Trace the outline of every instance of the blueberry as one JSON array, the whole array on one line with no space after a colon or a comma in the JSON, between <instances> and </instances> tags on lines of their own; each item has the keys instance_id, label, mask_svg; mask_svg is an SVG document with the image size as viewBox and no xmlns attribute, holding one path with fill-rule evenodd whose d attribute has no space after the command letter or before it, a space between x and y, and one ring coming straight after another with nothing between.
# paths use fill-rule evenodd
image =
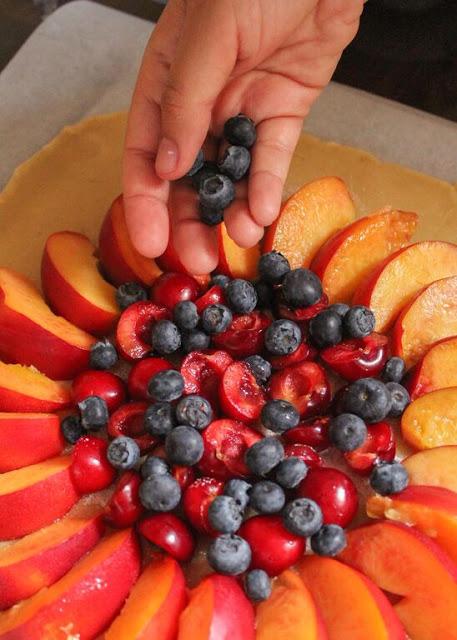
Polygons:
<instances>
[{"instance_id":1,"label":"blueberry","mask_svg":"<svg viewBox=\"0 0 457 640\"><path fill-rule=\"evenodd\" d=\"M344 317L349 310L350 306L346 304L342 303L335 303L330 305L326 308L336 313L342 318L344 318Z\"/></svg>"},{"instance_id":2,"label":"blueberry","mask_svg":"<svg viewBox=\"0 0 457 640\"><path fill-rule=\"evenodd\" d=\"M154 350L161 355L168 355L176 352L181 347L181 335L177 326L169 320L163 319L155 323L152 330L152 346Z\"/></svg>"},{"instance_id":3,"label":"blueberry","mask_svg":"<svg viewBox=\"0 0 457 640\"><path fill-rule=\"evenodd\" d=\"M215 274L217 275L213 275L210 282L210 286L221 286L224 290L231 280L231 278L230 277L223 274Z\"/></svg>"},{"instance_id":4,"label":"blueberry","mask_svg":"<svg viewBox=\"0 0 457 640\"><path fill-rule=\"evenodd\" d=\"M173 406L168 402L157 402L147 408L144 415L144 430L154 436L163 436L168 434L176 425L175 411Z\"/></svg>"},{"instance_id":5,"label":"blueberry","mask_svg":"<svg viewBox=\"0 0 457 640\"><path fill-rule=\"evenodd\" d=\"M209 425L213 418L213 412L210 404L208 400L198 395L189 395L182 398L179 402L176 408L176 416L177 420L180 424L189 426L199 430L202 430Z\"/></svg>"},{"instance_id":6,"label":"blueberry","mask_svg":"<svg viewBox=\"0 0 457 640\"><path fill-rule=\"evenodd\" d=\"M195 465L200 460L203 455L204 448L203 439L197 430L189 426L181 425L172 430L166 437L165 444L165 449L168 461L173 464L187 466Z\"/></svg>"},{"instance_id":7,"label":"blueberry","mask_svg":"<svg viewBox=\"0 0 457 640\"><path fill-rule=\"evenodd\" d=\"M275 470L275 479L284 489L292 489L298 486L302 480L306 477L308 470L306 463L300 458L291 456L285 459L279 463Z\"/></svg>"},{"instance_id":8,"label":"blueberry","mask_svg":"<svg viewBox=\"0 0 457 640\"><path fill-rule=\"evenodd\" d=\"M250 494L250 506L259 513L264 514L272 514L281 511L285 503L285 493L279 484L268 480L264 480L256 483L252 488Z\"/></svg>"},{"instance_id":9,"label":"blueberry","mask_svg":"<svg viewBox=\"0 0 457 640\"><path fill-rule=\"evenodd\" d=\"M243 314L247 314L253 311L257 304L257 294L254 285L249 281L242 279L233 279L227 286L225 290L226 299L231 309L237 313Z\"/></svg>"},{"instance_id":10,"label":"blueberry","mask_svg":"<svg viewBox=\"0 0 457 640\"><path fill-rule=\"evenodd\" d=\"M202 149L201 148L198 152L196 157L192 166L186 174L185 173L186 177L191 177L193 176L203 168L204 162L204 153Z\"/></svg>"},{"instance_id":11,"label":"blueberry","mask_svg":"<svg viewBox=\"0 0 457 640\"><path fill-rule=\"evenodd\" d=\"M139 490L139 497L142 504L146 509L161 512L167 512L176 508L180 502L181 496L181 490L179 484L171 474L156 474L146 478L141 484Z\"/></svg>"},{"instance_id":12,"label":"blueberry","mask_svg":"<svg viewBox=\"0 0 457 640\"><path fill-rule=\"evenodd\" d=\"M234 534L222 534L213 540L208 548L207 554L207 558L210 565L216 572L227 575L238 575L244 573L250 565L252 556L250 547L246 540Z\"/></svg>"},{"instance_id":13,"label":"blueberry","mask_svg":"<svg viewBox=\"0 0 457 640\"><path fill-rule=\"evenodd\" d=\"M244 177L247 172L248 172L251 161L251 155L247 148L241 146L231 145L226 148L221 159L218 163L218 166L221 173L226 175L234 181L237 181Z\"/></svg>"},{"instance_id":14,"label":"blueberry","mask_svg":"<svg viewBox=\"0 0 457 640\"><path fill-rule=\"evenodd\" d=\"M319 348L324 348L329 346L333 346L341 342L343 338L343 328L341 316L333 310L325 309L312 318L309 323L309 333L314 344Z\"/></svg>"},{"instance_id":15,"label":"blueberry","mask_svg":"<svg viewBox=\"0 0 457 640\"><path fill-rule=\"evenodd\" d=\"M201 180L199 191L199 201L201 206L208 210L216 211L220 211L228 207L233 201L235 197L235 190L233 182L227 176L220 174L213 175Z\"/></svg>"},{"instance_id":16,"label":"blueberry","mask_svg":"<svg viewBox=\"0 0 457 640\"><path fill-rule=\"evenodd\" d=\"M342 412L347 413L352 413L358 416L368 423L380 422L386 418L390 411L392 402L390 393L385 384L378 380L373 378L363 378L351 384L343 391L340 402Z\"/></svg>"},{"instance_id":17,"label":"blueberry","mask_svg":"<svg viewBox=\"0 0 457 640\"><path fill-rule=\"evenodd\" d=\"M245 361L248 366L253 374L257 382L261 385L265 385L268 381L271 376L272 369L271 364L259 355L253 355L246 358Z\"/></svg>"},{"instance_id":18,"label":"blueberry","mask_svg":"<svg viewBox=\"0 0 457 640\"><path fill-rule=\"evenodd\" d=\"M140 458L140 448L133 438L125 436L119 436L112 440L109 445L107 451L107 459L114 468L124 470L132 469L138 462Z\"/></svg>"},{"instance_id":19,"label":"blueberry","mask_svg":"<svg viewBox=\"0 0 457 640\"><path fill-rule=\"evenodd\" d=\"M265 282L261 280L255 283L255 287L257 296L257 308L264 309L269 309L273 306L274 300L274 295L272 286Z\"/></svg>"},{"instance_id":20,"label":"blueberry","mask_svg":"<svg viewBox=\"0 0 457 640\"><path fill-rule=\"evenodd\" d=\"M302 336L300 328L297 324L289 320L281 319L272 322L265 332L265 347L270 354L279 356L288 355L296 351L302 340Z\"/></svg>"},{"instance_id":21,"label":"blueberry","mask_svg":"<svg viewBox=\"0 0 457 640\"><path fill-rule=\"evenodd\" d=\"M212 528L223 533L235 533L240 527L243 520L243 516L239 506L235 500L235 499L227 495L219 495L214 498L209 507L208 512L208 520Z\"/></svg>"},{"instance_id":22,"label":"blueberry","mask_svg":"<svg viewBox=\"0 0 457 640\"><path fill-rule=\"evenodd\" d=\"M107 424L109 417L107 405L104 399L98 396L93 395L87 397L78 403L78 407L81 415L81 422L83 427L88 430L99 430Z\"/></svg>"},{"instance_id":23,"label":"blueberry","mask_svg":"<svg viewBox=\"0 0 457 640\"><path fill-rule=\"evenodd\" d=\"M394 382L389 382L385 384L390 394L392 403L390 411L388 415L393 418L400 417L403 413L408 405L410 404L411 400L410 396L406 388L398 383Z\"/></svg>"},{"instance_id":24,"label":"blueberry","mask_svg":"<svg viewBox=\"0 0 457 640\"><path fill-rule=\"evenodd\" d=\"M185 300L177 303L173 310L173 319L178 328L185 331L190 331L196 328L199 321L199 315L195 303L189 300Z\"/></svg>"},{"instance_id":25,"label":"blueberry","mask_svg":"<svg viewBox=\"0 0 457 640\"><path fill-rule=\"evenodd\" d=\"M245 579L245 592L249 599L254 602L259 602L267 599L270 597L272 589L271 579L265 571L261 569L255 569L247 572Z\"/></svg>"},{"instance_id":26,"label":"blueberry","mask_svg":"<svg viewBox=\"0 0 457 640\"><path fill-rule=\"evenodd\" d=\"M104 340L99 341L92 345L90 352L90 367L93 369L98 369L102 370L109 369L117 363L118 359L118 355L115 346L105 338Z\"/></svg>"},{"instance_id":27,"label":"blueberry","mask_svg":"<svg viewBox=\"0 0 457 640\"><path fill-rule=\"evenodd\" d=\"M192 177L192 183L194 187L198 192L202 183L206 178L214 176L219 173L219 170L216 162L212 161L204 161L202 168L196 173Z\"/></svg>"},{"instance_id":28,"label":"blueberry","mask_svg":"<svg viewBox=\"0 0 457 640\"><path fill-rule=\"evenodd\" d=\"M345 452L353 451L362 445L365 441L367 437L367 428L364 421L357 415L349 413L342 413L330 421L328 434L331 442L338 450Z\"/></svg>"},{"instance_id":29,"label":"blueberry","mask_svg":"<svg viewBox=\"0 0 457 640\"><path fill-rule=\"evenodd\" d=\"M311 537L310 543L312 551L317 555L322 556L334 557L340 553L346 547L347 543L346 535L343 528L338 525L332 524L327 524L322 526L320 530Z\"/></svg>"},{"instance_id":30,"label":"blueberry","mask_svg":"<svg viewBox=\"0 0 457 640\"><path fill-rule=\"evenodd\" d=\"M368 336L373 332L375 325L375 315L367 306L358 305L350 308L343 318L343 327L346 335L351 338L362 338Z\"/></svg>"},{"instance_id":31,"label":"blueberry","mask_svg":"<svg viewBox=\"0 0 457 640\"><path fill-rule=\"evenodd\" d=\"M147 456L140 469L141 477L145 479L155 475L161 475L168 474L169 470L168 466L165 460L156 456L151 455Z\"/></svg>"},{"instance_id":32,"label":"blueberry","mask_svg":"<svg viewBox=\"0 0 457 640\"><path fill-rule=\"evenodd\" d=\"M222 304L217 303L207 306L203 311L201 320L203 329L210 334L225 332L229 327L232 321L233 316L229 308Z\"/></svg>"},{"instance_id":33,"label":"blueberry","mask_svg":"<svg viewBox=\"0 0 457 640\"><path fill-rule=\"evenodd\" d=\"M387 360L387 361L382 372L381 377L384 382L395 382L400 383L404 376L406 368L404 360L402 358L394 356Z\"/></svg>"},{"instance_id":34,"label":"blueberry","mask_svg":"<svg viewBox=\"0 0 457 640\"><path fill-rule=\"evenodd\" d=\"M392 462L383 462L376 465L373 470L370 476L370 484L374 491L384 496L398 493L405 489L408 485L409 477L407 469L399 462L394 461Z\"/></svg>"},{"instance_id":35,"label":"blueberry","mask_svg":"<svg viewBox=\"0 0 457 640\"><path fill-rule=\"evenodd\" d=\"M85 430L83 426L79 417L75 415L69 415L62 420L60 424L60 428L63 436L66 442L70 444L74 444L85 434Z\"/></svg>"},{"instance_id":36,"label":"blueberry","mask_svg":"<svg viewBox=\"0 0 457 640\"><path fill-rule=\"evenodd\" d=\"M283 280L282 289L284 298L288 305L297 308L306 308L316 303L323 295L322 285L320 279L311 271L305 268L298 268L290 271L286 274Z\"/></svg>"},{"instance_id":37,"label":"blueberry","mask_svg":"<svg viewBox=\"0 0 457 640\"><path fill-rule=\"evenodd\" d=\"M219 224L223 221L223 209L213 209L204 205L200 204L199 207L199 215L200 221L208 226L215 226Z\"/></svg>"},{"instance_id":38,"label":"blueberry","mask_svg":"<svg viewBox=\"0 0 457 640\"><path fill-rule=\"evenodd\" d=\"M226 483L224 489L224 495L227 495L233 498L236 502L241 511L245 510L249 502L249 493L252 487L252 485L244 480L233 478Z\"/></svg>"},{"instance_id":39,"label":"blueberry","mask_svg":"<svg viewBox=\"0 0 457 640\"><path fill-rule=\"evenodd\" d=\"M255 443L248 448L245 455L245 460L249 469L254 475L261 476L267 475L284 457L284 448L280 441L274 437L266 437Z\"/></svg>"},{"instance_id":40,"label":"blueberry","mask_svg":"<svg viewBox=\"0 0 457 640\"><path fill-rule=\"evenodd\" d=\"M193 351L200 351L204 350L208 348L210 344L210 336L202 331L197 330L182 334L182 349L184 353L189 353Z\"/></svg>"},{"instance_id":41,"label":"blueberry","mask_svg":"<svg viewBox=\"0 0 457 640\"><path fill-rule=\"evenodd\" d=\"M286 528L296 535L307 537L314 535L321 527L323 522L323 518L321 510L317 503L310 499L306 498L297 498L287 504L283 512L283 521Z\"/></svg>"},{"instance_id":42,"label":"blueberry","mask_svg":"<svg viewBox=\"0 0 457 640\"><path fill-rule=\"evenodd\" d=\"M224 136L226 140L232 144L239 145L249 148L252 147L256 140L256 130L254 122L250 118L241 113L236 116L229 118L224 125Z\"/></svg>"},{"instance_id":43,"label":"blueberry","mask_svg":"<svg viewBox=\"0 0 457 640\"><path fill-rule=\"evenodd\" d=\"M272 284L277 284L281 283L286 274L290 271L290 266L289 262L285 256L279 252L275 251L271 251L261 256L258 265L259 276L266 282Z\"/></svg>"},{"instance_id":44,"label":"blueberry","mask_svg":"<svg viewBox=\"0 0 457 640\"><path fill-rule=\"evenodd\" d=\"M273 431L276 433L282 433L297 426L300 420L300 415L294 406L289 402L285 400L269 400L263 407L261 413L261 421L264 427Z\"/></svg>"},{"instance_id":45,"label":"blueberry","mask_svg":"<svg viewBox=\"0 0 457 640\"><path fill-rule=\"evenodd\" d=\"M155 401L168 402L179 399L182 395L184 390L184 381L182 375L177 371L171 369L158 372L152 377L148 385L148 393Z\"/></svg>"},{"instance_id":46,"label":"blueberry","mask_svg":"<svg viewBox=\"0 0 457 640\"><path fill-rule=\"evenodd\" d=\"M144 301L148 299L148 293L142 285L136 282L126 282L119 286L116 291L116 301L121 310L123 310L135 303L140 301Z\"/></svg>"}]
</instances>

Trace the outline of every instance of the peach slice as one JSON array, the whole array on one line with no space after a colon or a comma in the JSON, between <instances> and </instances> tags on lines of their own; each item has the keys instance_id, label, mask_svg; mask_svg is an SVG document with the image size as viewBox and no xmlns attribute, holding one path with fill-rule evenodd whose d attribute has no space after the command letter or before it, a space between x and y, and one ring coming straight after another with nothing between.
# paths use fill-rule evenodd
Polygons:
<instances>
[{"instance_id":1,"label":"peach slice","mask_svg":"<svg viewBox=\"0 0 457 640\"><path fill-rule=\"evenodd\" d=\"M457 445L457 387L452 387L435 391L417 399L408 406L401 419L401 431L406 442L416 449L427 449L447 445Z\"/></svg>"},{"instance_id":2,"label":"peach slice","mask_svg":"<svg viewBox=\"0 0 457 640\"><path fill-rule=\"evenodd\" d=\"M442 487L457 492L457 447L456 445L438 447L417 452L406 458L403 463L409 474L409 479L410 485L424 485Z\"/></svg>"},{"instance_id":3,"label":"peach slice","mask_svg":"<svg viewBox=\"0 0 457 640\"><path fill-rule=\"evenodd\" d=\"M111 282L116 286L129 281L137 281L149 287L162 272L154 261L143 256L134 248L131 242L125 219L122 197L122 194L115 199L107 213L102 224L99 236L99 254L101 263Z\"/></svg>"},{"instance_id":4,"label":"peach slice","mask_svg":"<svg viewBox=\"0 0 457 640\"><path fill-rule=\"evenodd\" d=\"M300 564L298 568L299 574L312 596L321 614L330 640L405 640L406 634L393 608L384 594L371 580L356 570L334 559L308 555Z\"/></svg>"},{"instance_id":5,"label":"peach slice","mask_svg":"<svg viewBox=\"0 0 457 640\"><path fill-rule=\"evenodd\" d=\"M348 545L339 557L346 563L363 573L382 589L398 597L394 608L409 637L415 640L429 640L441 638L448 640L457 640L457 565L444 553L436 543L415 528L387 521L383 521L371 525L360 527L348 532Z\"/></svg>"},{"instance_id":6,"label":"peach slice","mask_svg":"<svg viewBox=\"0 0 457 640\"><path fill-rule=\"evenodd\" d=\"M13 364L6 364L0 361L0 411L13 412L51 412L67 408L71 403L70 390L68 384L51 380L44 375L32 368Z\"/></svg>"},{"instance_id":7,"label":"peach slice","mask_svg":"<svg viewBox=\"0 0 457 640\"><path fill-rule=\"evenodd\" d=\"M29 280L9 269L0 269L0 357L5 361L34 366L43 373L54 379L60 380L73 378L76 374L88 367L90 348L95 341L92 336L73 325L63 318L53 314L42 298L39 292Z\"/></svg>"},{"instance_id":8,"label":"peach slice","mask_svg":"<svg viewBox=\"0 0 457 640\"><path fill-rule=\"evenodd\" d=\"M392 350L394 354L403 358L408 368L416 364L429 348L434 343L457 334L457 276L437 280L420 292L403 310L395 323L392 335Z\"/></svg>"},{"instance_id":9,"label":"peach slice","mask_svg":"<svg viewBox=\"0 0 457 640\"><path fill-rule=\"evenodd\" d=\"M55 523L0 548L0 609L5 609L22 600L28 598L44 587L50 586L70 570L77 560L81 557L97 543L103 534L104 527L100 509L98 508L88 517L74 517L70 515Z\"/></svg>"},{"instance_id":10,"label":"peach slice","mask_svg":"<svg viewBox=\"0 0 457 640\"><path fill-rule=\"evenodd\" d=\"M367 276L378 263L409 242L416 228L418 216L414 213L392 210L383 210L372 215L360 218L334 235L320 248L311 265L311 269L321 278L324 290L328 297L330 303L339 302L349 302L356 290Z\"/></svg>"},{"instance_id":11,"label":"peach slice","mask_svg":"<svg viewBox=\"0 0 457 640\"><path fill-rule=\"evenodd\" d=\"M64 515L75 504L79 497L73 484L70 471L71 461L71 456L60 456L40 463L5 473L0 476L0 540L7 540L23 536L51 523L56 519Z\"/></svg>"},{"instance_id":12,"label":"peach slice","mask_svg":"<svg viewBox=\"0 0 457 640\"><path fill-rule=\"evenodd\" d=\"M410 373L407 385L412 400L432 391L450 387L457 386L457 337L454 336L440 341L433 345L426 353Z\"/></svg>"},{"instance_id":13,"label":"peach slice","mask_svg":"<svg viewBox=\"0 0 457 640\"><path fill-rule=\"evenodd\" d=\"M232 278L239 278L251 280L255 280L257 276L257 266L260 256L260 247L257 245L251 248L243 248L238 246L231 238L228 234L225 224L223 223L218 226L217 232L218 236L219 258L219 262L216 271L219 273L224 274Z\"/></svg>"},{"instance_id":14,"label":"peach slice","mask_svg":"<svg viewBox=\"0 0 457 640\"><path fill-rule=\"evenodd\" d=\"M48 588L44 588L29 599L14 607L0 614L0 640L67 640L74 638L80 640L89 640L98 636L107 626L122 606L140 571L141 558L139 546L133 531L126 529L106 537L87 555L74 566L65 576Z\"/></svg>"},{"instance_id":15,"label":"peach slice","mask_svg":"<svg viewBox=\"0 0 457 640\"><path fill-rule=\"evenodd\" d=\"M96 248L87 237L79 233L63 231L51 235L47 240L42 258L41 277L43 291L53 311L80 328L91 333L105 335L111 332L119 315L120 311L115 299L115 288L106 282L99 273L95 254Z\"/></svg>"},{"instance_id":16,"label":"peach slice","mask_svg":"<svg viewBox=\"0 0 457 640\"><path fill-rule=\"evenodd\" d=\"M369 306L374 312L376 317L376 331L383 333L389 330L401 311L414 297L422 289L437 280L457 275L457 245L439 241L424 241L400 249L375 268L354 293L353 303Z\"/></svg>"},{"instance_id":17,"label":"peach slice","mask_svg":"<svg viewBox=\"0 0 457 640\"><path fill-rule=\"evenodd\" d=\"M267 230L264 240L263 251L268 252L272 250L278 251L288 258L292 268L303 267L308 267L318 250L334 233L354 220L356 214L353 202L345 184L339 177L325 177L306 184L285 202L277 219Z\"/></svg>"},{"instance_id":18,"label":"peach slice","mask_svg":"<svg viewBox=\"0 0 457 640\"><path fill-rule=\"evenodd\" d=\"M327 640L328 636L313 598L301 579L292 571L286 570L275 580L271 596L257 607L256 618L256 640Z\"/></svg>"},{"instance_id":19,"label":"peach slice","mask_svg":"<svg viewBox=\"0 0 457 640\"><path fill-rule=\"evenodd\" d=\"M175 640L178 629L179 617L186 605L187 601L186 587L184 575L178 563L170 557L166 557L160 560L151 562L145 569L134 586L120 614L114 621L104 636L104 640Z\"/></svg>"}]
</instances>

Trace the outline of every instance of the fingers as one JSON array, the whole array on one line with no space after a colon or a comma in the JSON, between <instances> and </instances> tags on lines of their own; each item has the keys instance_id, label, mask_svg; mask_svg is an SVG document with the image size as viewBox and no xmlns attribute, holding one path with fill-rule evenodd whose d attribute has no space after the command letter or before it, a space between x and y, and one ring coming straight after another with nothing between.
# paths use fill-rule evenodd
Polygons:
<instances>
[{"instance_id":1,"label":"fingers","mask_svg":"<svg viewBox=\"0 0 457 640\"><path fill-rule=\"evenodd\" d=\"M228 233L233 240L241 247L250 248L259 242L263 236L264 228L255 222L250 214L248 203L245 199L238 199L225 211L224 218Z\"/></svg>"}]
</instances>

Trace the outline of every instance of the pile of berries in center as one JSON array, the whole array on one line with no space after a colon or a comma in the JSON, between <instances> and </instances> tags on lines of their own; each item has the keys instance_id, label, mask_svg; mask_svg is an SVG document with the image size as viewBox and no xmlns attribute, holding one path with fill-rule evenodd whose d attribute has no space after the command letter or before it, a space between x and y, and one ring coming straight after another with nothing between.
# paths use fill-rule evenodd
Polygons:
<instances>
[{"instance_id":1,"label":"pile of berries in center","mask_svg":"<svg viewBox=\"0 0 457 640\"><path fill-rule=\"evenodd\" d=\"M295 563L305 551L307 539L314 554L335 556L346 546L345 528L357 514L357 487L345 472L326 466L319 452L334 446L352 470L369 476L371 487L383 496L403 490L409 481L405 468L395 460L395 438L387 418L400 417L409 402L409 394L401 384L405 366L400 358L389 358L387 337L374 333L375 319L368 307L328 303L317 275L305 268L291 269L285 256L273 251L260 257L257 283L215 274L205 292L189 274L165 273L155 281L150 294L136 282L120 286L116 294L122 313L116 331L116 346L107 339L93 345L90 369L73 381L73 396L80 413L62 420L63 434L73 447L73 475L81 491L98 491L111 483L117 470L122 472L105 515L113 527L129 526L138 521L139 533L183 562L191 559L195 546L193 531L208 537L207 560L215 571L230 575L245 574L245 590L254 601L262 600L270 593L270 577ZM120 356L132 364L127 383L130 402L126 403L124 382L110 370ZM108 441L91 433L107 427ZM332 400L332 386L338 389Z\"/></svg>"}]
</instances>

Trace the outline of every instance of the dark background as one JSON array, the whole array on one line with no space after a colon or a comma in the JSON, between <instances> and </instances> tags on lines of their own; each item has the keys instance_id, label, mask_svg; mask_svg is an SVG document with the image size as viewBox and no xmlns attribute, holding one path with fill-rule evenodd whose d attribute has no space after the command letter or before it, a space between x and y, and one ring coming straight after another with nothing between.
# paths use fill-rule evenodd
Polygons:
<instances>
[{"instance_id":1,"label":"dark background","mask_svg":"<svg viewBox=\"0 0 457 640\"><path fill-rule=\"evenodd\" d=\"M358 35L343 55L334 77L337 81L375 93L435 114L457 121L457 0L369 0L365 7ZM0 71L42 19L46 5L63 4L70 0L0 0ZM98 0L103 4L151 20L157 20L163 7L152 0Z\"/></svg>"}]
</instances>

